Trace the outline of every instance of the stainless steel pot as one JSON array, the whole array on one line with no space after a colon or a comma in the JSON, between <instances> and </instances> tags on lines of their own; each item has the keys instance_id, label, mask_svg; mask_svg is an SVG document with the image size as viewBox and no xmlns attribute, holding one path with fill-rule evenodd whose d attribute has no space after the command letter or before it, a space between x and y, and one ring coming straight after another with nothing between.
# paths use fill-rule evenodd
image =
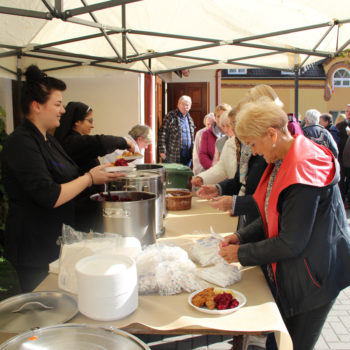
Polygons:
<instances>
[{"instance_id":1,"label":"stainless steel pot","mask_svg":"<svg viewBox=\"0 0 350 350\"><path fill-rule=\"evenodd\" d=\"M63 348L67 349L82 350L105 349L112 350L116 349L131 350L150 349L146 344L136 337L131 334L112 327L104 327L95 325L77 324L62 324L58 325L36 329L16 336L12 338L0 345L1 350L36 349L59 350Z\"/></svg>"},{"instance_id":2,"label":"stainless steel pot","mask_svg":"<svg viewBox=\"0 0 350 350\"><path fill-rule=\"evenodd\" d=\"M125 176L120 178L116 181L111 182L108 186L108 189L112 191L142 191L154 193L156 195L155 214L156 236L159 237L164 234L165 230L163 223L163 182L160 174L153 171L149 171L137 170L125 174Z\"/></svg>"},{"instance_id":3,"label":"stainless steel pot","mask_svg":"<svg viewBox=\"0 0 350 350\"><path fill-rule=\"evenodd\" d=\"M95 203L96 207L95 229L100 232L116 233L125 236L134 237L138 238L143 246L155 243L156 239L155 212L155 205L156 197L155 193L143 192L110 191L110 195L106 192L99 194L94 194L89 198Z\"/></svg>"},{"instance_id":4,"label":"stainless steel pot","mask_svg":"<svg viewBox=\"0 0 350 350\"><path fill-rule=\"evenodd\" d=\"M167 178L167 174L166 170L164 166L160 164L149 164L145 163L147 164L137 164L135 169L139 170L154 171L160 174L163 184L162 198L163 218L165 218L167 214L166 203L166 190ZM156 202L156 206L157 208L157 204Z\"/></svg>"}]
</instances>

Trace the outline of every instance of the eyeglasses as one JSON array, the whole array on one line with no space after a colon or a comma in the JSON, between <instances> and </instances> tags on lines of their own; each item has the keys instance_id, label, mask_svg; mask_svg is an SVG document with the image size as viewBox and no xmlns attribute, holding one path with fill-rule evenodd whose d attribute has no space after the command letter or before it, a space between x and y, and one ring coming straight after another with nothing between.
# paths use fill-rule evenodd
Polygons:
<instances>
[{"instance_id":1,"label":"eyeglasses","mask_svg":"<svg viewBox=\"0 0 350 350\"><path fill-rule=\"evenodd\" d=\"M93 124L93 118L85 118L84 120L88 121L90 124Z\"/></svg>"}]
</instances>

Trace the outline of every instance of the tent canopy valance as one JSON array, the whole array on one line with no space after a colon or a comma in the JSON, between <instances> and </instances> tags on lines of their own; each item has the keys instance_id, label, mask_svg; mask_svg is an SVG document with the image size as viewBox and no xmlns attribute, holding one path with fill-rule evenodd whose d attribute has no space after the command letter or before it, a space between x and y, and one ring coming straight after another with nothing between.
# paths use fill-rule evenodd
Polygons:
<instances>
[{"instance_id":1,"label":"tent canopy valance","mask_svg":"<svg viewBox=\"0 0 350 350\"><path fill-rule=\"evenodd\" d=\"M67 76L105 74L115 69L156 74L187 69L221 69L241 67L257 67L290 70L298 69L323 58L332 58L350 47L350 24L348 0L321 1L313 2L302 0L248 0L244 1L228 0L82 0L2 0L0 4L0 76L16 78L20 58L20 69L34 62L54 75Z\"/></svg>"}]
</instances>

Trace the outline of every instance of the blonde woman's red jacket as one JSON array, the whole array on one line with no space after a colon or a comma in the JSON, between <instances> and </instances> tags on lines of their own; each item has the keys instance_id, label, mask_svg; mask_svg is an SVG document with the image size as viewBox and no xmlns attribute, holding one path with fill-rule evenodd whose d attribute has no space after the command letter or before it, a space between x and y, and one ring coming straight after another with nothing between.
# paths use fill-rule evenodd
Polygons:
<instances>
[{"instance_id":1,"label":"blonde woman's red jacket","mask_svg":"<svg viewBox=\"0 0 350 350\"><path fill-rule=\"evenodd\" d=\"M283 160L276 177L270 194L267 215L265 211L265 199L267 186L274 164L268 165L254 194L254 198L259 209L261 217L248 226L239 231L240 240L239 259L242 265L256 265L271 264L275 275L279 305L284 316L288 317L309 311L327 303L336 297L340 290L350 285L350 234L342 201L338 186L340 176L338 162L327 148L316 144L301 135L297 135L292 146Z\"/></svg>"}]
</instances>

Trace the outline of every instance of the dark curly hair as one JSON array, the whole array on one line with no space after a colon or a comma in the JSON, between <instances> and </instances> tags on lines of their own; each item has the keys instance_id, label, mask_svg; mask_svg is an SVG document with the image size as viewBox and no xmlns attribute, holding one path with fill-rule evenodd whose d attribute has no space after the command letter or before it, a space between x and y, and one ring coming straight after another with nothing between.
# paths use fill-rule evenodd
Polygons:
<instances>
[{"instance_id":1,"label":"dark curly hair","mask_svg":"<svg viewBox=\"0 0 350 350\"><path fill-rule=\"evenodd\" d=\"M28 115L30 111L30 105L33 101L37 101L38 103L43 104L48 100L52 90L56 90L63 91L66 89L66 84L62 80L51 77L48 76L35 65L30 65L25 72L26 80L23 84L21 95L21 107L24 117Z\"/></svg>"}]
</instances>

